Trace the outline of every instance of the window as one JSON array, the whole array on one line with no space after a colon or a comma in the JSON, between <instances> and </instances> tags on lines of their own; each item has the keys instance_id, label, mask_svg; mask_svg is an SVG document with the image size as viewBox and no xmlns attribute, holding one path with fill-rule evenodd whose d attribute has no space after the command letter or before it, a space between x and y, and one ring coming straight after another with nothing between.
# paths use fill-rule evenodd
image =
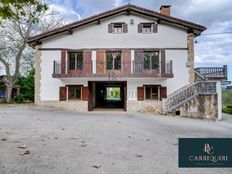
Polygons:
<instances>
[{"instance_id":1,"label":"window","mask_svg":"<svg viewBox=\"0 0 232 174\"><path fill-rule=\"evenodd\" d=\"M143 52L144 65L144 69L147 70L158 70L159 66L159 52L157 51L153 52Z\"/></svg>"},{"instance_id":2,"label":"window","mask_svg":"<svg viewBox=\"0 0 232 174\"><path fill-rule=\"evenodd\" d=\"M106 56L107 70L121 70L121 52L108 52L107 51Z\"/></svg>"},{"instance_id":3,"label":"window","mask_svg":"<svg viewBox=\"0 0 232 174\"><path fill-rule=\"evenodd\" d=\"M155 85L153 86L145 86L145 98L148 99L156 99L157 101L158 97L158 93L159 89L158 91L159 87L160 86Z\"/></svg>"},{"instance_id":4,"label":"window","mask_svg":"<svg viewBox=\"0 0 232 174\"><path fill-rule=\"evenodd\" d=\"M108 33L113 33L117 34L126 33L128 32L128 25L124 22L116 22L108 24Z\"/></svg>"},{"instance_id":5,"label":"window","mask_svg":"<svg viewBox=\"0 0 232 174\"><path fill-rule=\"evenodd\" d=\"M150 23L146 23L142 24L142 33L152 33L152 24Z\"/></svg>"},{"instance_id":6,"label":"window","mask_svg":"<svg viewBox=\"0 0 232 174\"><path fill-rule=\"evenodd\" d=\"M81 99L81 86L68 86L68 89L69 99L73 100L71 99Z\"/></svg>"},{"instance_id":7,"label":"window","mask_svg":"<svg viewBox=\"0 0 232 174\"><path fill-rule=\"evenodd\" d=\"M122 33L123 31L123 27L122 23L114 23L113 26L113 33Z\"/></svg>"},{"instance_id":8,"label":"window","mask_svg":"<svg viewBox=\"0 0 232 174\"><path fill-rule=\"evenodd\" d=\"M157 33L158 31L158 24L156 23L142 23L138 24L138 33L150 33L148 34L153 33Z\"/></svg>"},{"instance_id":9,"label":"window","mask_svg":"<svg viewBox=\"0 0 232 174\"><path fill-rule=\"evenodd\" d=\"M79 53L69 53L69 70L82 70L83 68L83 53L81 52L77 52Z\"/></svg>"}]
</instances>

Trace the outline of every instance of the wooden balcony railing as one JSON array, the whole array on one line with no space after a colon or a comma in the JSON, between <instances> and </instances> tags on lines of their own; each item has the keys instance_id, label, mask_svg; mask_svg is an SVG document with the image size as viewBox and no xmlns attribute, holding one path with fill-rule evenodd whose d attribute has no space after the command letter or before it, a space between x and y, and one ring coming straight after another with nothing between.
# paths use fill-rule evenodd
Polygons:
<instances>
[{"instance_id":1,"label":"wooden balcony railing","mask_svg":"<svg viewBox=\"0 0 232 174\"><path fill-rule=\"evenodd\" d=\"M109 76L114 77L122 77L120 78L127 77L144 77L165 78L171 78L173 77L172 66L172 61L170 60L171 61L161 62L161 64L156 64L158 65L153 64L152 66L151 62L131 62L119 62L115 61L110 63L105 61L101 62L97 61L83 62L82 69L74 70L69 70L66 66L66 70L64 74L62 70L62 65L60 61L54 61L53 64L53 77L56 78L80 77L105 77L109 78Z\"/></svg>"},{"instance_id":2,"label":"wooden balcony railing","mask_svg":"<svg viewBox=\"0 0 232 174\"><path fill-rule=\"evenodd\" d=\"M205 79L210 80L227 80L227 66L225 65L222 67L200 67L195 69L196 72L200 75L204 77Z\"/></svg>"}]
</instances>

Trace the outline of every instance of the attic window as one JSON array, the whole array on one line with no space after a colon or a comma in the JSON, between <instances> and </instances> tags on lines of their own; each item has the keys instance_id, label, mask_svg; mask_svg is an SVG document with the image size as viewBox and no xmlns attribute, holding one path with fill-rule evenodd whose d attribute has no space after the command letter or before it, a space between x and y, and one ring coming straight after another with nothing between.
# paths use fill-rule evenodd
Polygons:
<instances>
[{"instance_id":1,"label":"attic window","mask_svg":"<svg viewBox=\"0 0 232 174\"><path fill-rule=\"evenodd\" d=\"M113 26L113 33L122 33L123 29L123 24L121 23L114 23Z\"/></svg>"},{"instance_id":2,"label":"attic window","mask_svg":"<svg viewBox=\"0 0 232 174\"><path fill-rule=\"evenodd\" d=\"M157 33L158 31L158 24L152 23L142 23L138 24L138 32L141 33Z\"/></svg>"},{"instance_id":3,"label":"attic window","mask_svg":"<svg viewBox=\"0 0 232 174\"><path fill-rule=\"evenodd\" d=\"M111 33L119 34L122 33L127 33L128 29L127 24L122 22L118 22L116 23L112 23L108 25L108 32Z\"/></svg>"}]
</instances>

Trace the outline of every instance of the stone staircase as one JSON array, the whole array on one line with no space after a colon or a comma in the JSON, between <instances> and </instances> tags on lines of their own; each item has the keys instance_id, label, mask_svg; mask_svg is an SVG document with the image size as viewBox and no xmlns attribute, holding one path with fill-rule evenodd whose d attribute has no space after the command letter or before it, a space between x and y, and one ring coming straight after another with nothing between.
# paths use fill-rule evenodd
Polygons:
<instances>
[{"instance_id":1,"label":"stone staircase","mask_svg":"<svg viewBox=\"0 0 232 174\"><path fill-rule=\"evenodd\" d=\"M211 96L213 97L218 94L217 93L217 81L224 80L228 79L227 78L227 66L225 65L222 67L204 67L196 68L195 71L195 83L187 85L170 94L167 98L163 103L163 113L169 113L174 112L178 110L183 106L189 103L190 103L188 106L192 106L190 105L192 104L194 99L199 98L199 95L200 96L204 98L203 100L205 100L207 96ZM204 105L204 102L198 100L198 104L200 101L201 105Z\"/></svg>"},{"instance_id":2,"label":"stone staircase","mask_svg":"<svg viewBox=\"0 0 232 174\"><path fill-rule=\"evenodd\" d=\"M167 113L175 111L177 109L184 104L190 101L194 98L200 95L210 95L217 94L217 91L216 86L217 82L215 81L199 81L189 85L188 85L176 91L168 96L164 103L164 107L163 109L164 113Z\"/></svg>"}]
</instances>

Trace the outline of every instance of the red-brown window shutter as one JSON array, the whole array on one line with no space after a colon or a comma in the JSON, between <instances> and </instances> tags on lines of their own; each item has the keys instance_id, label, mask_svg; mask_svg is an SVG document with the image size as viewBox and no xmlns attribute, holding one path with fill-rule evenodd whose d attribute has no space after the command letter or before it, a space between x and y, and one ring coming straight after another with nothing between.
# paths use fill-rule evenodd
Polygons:
<instances>
[{"instance_id":1,"label":"red-brown window shutter","mask_svg":"<svg viewBox=\"0 0 232 174\"><path fill-rule=\"evenodd\" d=\"M61 51L61 72L63 75L66 71L66 51Z\"/></svg>"},{"instance_id":2,"label":"red-brown window shutter","mask_svg":"<svg viewBox=\"0 0 232 174\"><path fill-rule=\"evenodd\" d=\"M143 70L143 50L135 50L135 56L134 54L135 58L133 64L133 70L135 73L138 72L142 72Z\"/></svg>"},{"instance_id":3,"label":"red-brown window shutter","mask_svg":"<svg viewBox=\"0 0 232 174\"><path fill-rule=\"evenodd\" d=\"M165 67L166 59L165 56L166 58L165 54L165 50L161 50L161 74L165 74Z\"/></svg>"},{"instance_id":4,"label":"red-brown window shutter","mask_svg":"<svg viewBox=\"0 0 232 174\"><path fill-rule=\"evenodd\" d=\"M143 99L144 101L144 87L137 87L137 94L138 100L142 101Z\"/></svg>"},{"instance_id":5,"label":"red-brown window shutter","mask_svg":"<svg viewBox=\"0 0 232 174\"><path fill-rule=\"evenodd\" d=\"M160 99L165 98L167 98L167 87L161 87L160 90Z\"/></svg>"},{"instance_id":6,"label":"red-brown window shutter","mask_svg":"<svg viewBox=\"0 0 232 174\"><path fill-rule=\"evenodd\" d=\"M124 61L123 68L123 73L126 74L131 74L131 50L123 50L122 54L123 56L123 63Z\"/></svg>"},{"instance_id":7,"label":"red-brown window shutter","mask_svg":"<svg viewBox=\"0 0 232 174\"><path fill-rule=\"evenodd\" d=\"M60 87L60 101L66 101L67 91L66 92L66 87Z\"/></svg>"},{"instance_id":8,"label":"red-brown window shutter","mask_svg":"<svg viewBox=\"0 0 232 174\"><path fill-rule=\"evenodd\" d=\"M88 101L89 92L89 88L87 87L82 87L82 100L84 101Z\"/></svg>"},{"instance_id":9,"label":"red-brown window shutter","mask_svg":"<svg viewBox=\"0 0 232 174\"><path fill-rule=\"evenodd\" d=\"M123 24L122 26L123 28L123 33L127 33L128 31L128 25L127 24Z\"/></svg>"},{"instance_id":10,"label":"red-brown window shutter","mask_svg":"<svg viewBox=\"0 0 232 174\"><path fill-rule=\"evenodd\" d=\"M152 24L153 32L153 33L157 33L158 31L158 24Z\"/></svg>"},{"instance_id":11,"label":"red-brown window shutter","mask_svg":"<svg viewBox=\"0 0 232 174\"><path fill-rule=\"evenodd\" d=\"M142 24L138 24L138 33L142 33Z\"/></svg>"},{"instance_id":12,"label":"red-brown window shutter","mask_svg":"<svg viewBox=\"0 0 232 174\"><path fill-rule=\"evenodd\" d=\"M108 33L112 33L113 31L113 24L108 24Z\"/></svg>"}]
</instances>

